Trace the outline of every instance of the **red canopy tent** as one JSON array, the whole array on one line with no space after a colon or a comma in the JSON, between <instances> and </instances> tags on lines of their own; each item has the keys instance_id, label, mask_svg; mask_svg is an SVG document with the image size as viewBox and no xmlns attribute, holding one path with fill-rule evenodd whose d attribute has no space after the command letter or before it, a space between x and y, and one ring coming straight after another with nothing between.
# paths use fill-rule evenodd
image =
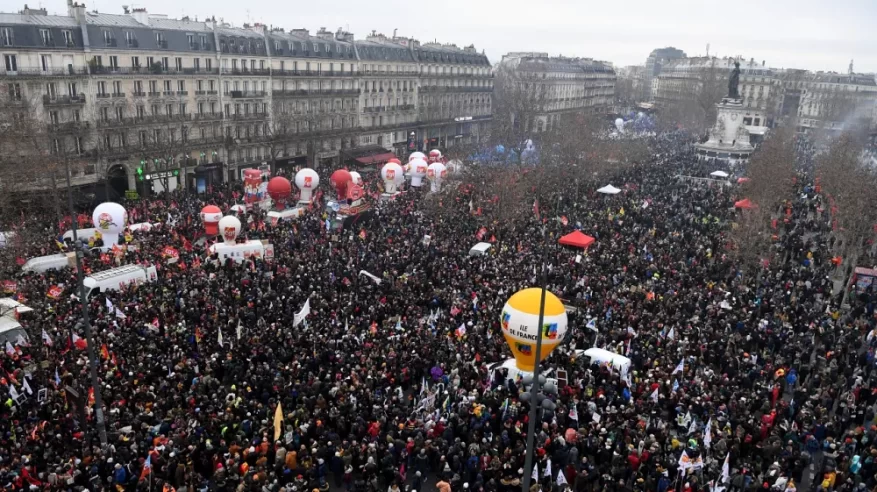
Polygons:
<instances>
[{"instance_id":1,"label":"red canopy tent","mask_svg":"<svg viewBox=\"0 0 877 492\"><path fill-rule=\"evenodd\" d=\"M595 238L584 234L580 231L576 230L560 238L559 243L563 245L586 249L595 242Z\"/></svg>"},{"instance_id":2,"label":"red canopy tent","mask_svg":"<svg viewBox=\"0 0 877 492\"><path fill-rule=\"evenodd\" d=\"M740 209L745 209L747 210L759 207L748 198L743 198L745 199L735 202L734 207Z\"/></svg>"}]
</instances>

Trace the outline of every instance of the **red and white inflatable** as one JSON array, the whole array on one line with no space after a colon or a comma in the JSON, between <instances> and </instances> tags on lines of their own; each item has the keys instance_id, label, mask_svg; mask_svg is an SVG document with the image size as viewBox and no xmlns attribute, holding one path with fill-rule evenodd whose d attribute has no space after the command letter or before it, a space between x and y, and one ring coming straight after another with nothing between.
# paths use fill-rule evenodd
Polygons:
<instances>
[{"instance_id":1,"label":"red and white inflatable","mask_svg":"<svg viewBox=\"0 0 877 492\"><path fill-rule=\"evenodd\" d=\"M441 152L437 149L434 149L429 152L429 156L428 161L430 163L439 162L442 160L442 156Z\"/></svg>"},{"instance_id":2,"label":"red and white inflatable","mask_svg":"<svg viewBox=\"0 0 877 492\"><path fill-rule=\"evenodd\" d=\"M222 217L222 210L218 207L213 205L209 205L204 207L200 213L200 216L205 228L205 232L209 235L218 235L218 224Z\"/></svg>"}]
</instances>

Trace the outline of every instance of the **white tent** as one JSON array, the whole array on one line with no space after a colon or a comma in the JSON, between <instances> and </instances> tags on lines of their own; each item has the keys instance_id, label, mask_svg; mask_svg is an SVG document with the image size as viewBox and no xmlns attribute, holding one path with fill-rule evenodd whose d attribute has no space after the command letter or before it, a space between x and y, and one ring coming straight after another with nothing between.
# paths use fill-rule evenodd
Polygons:
<instances>
[{"instance_id":1,"label":"white tent","mask_svg":"<svg viewBox=\"0 0 877 492\"><path fill-rule=\"evenodd\" d=\"M620 193L621 190L609 184L597 190L598 193L614 195Z\"/></svg>"},{"instance_id":2,"label":"white tent","mask_svg":"<svg viewBox=\"0 0 877 492\"><path fill-rule=\"evenodd\" d=\"M718 170L711 173L710 172L710 176L722 178L726 178L730 175L728 173L723 171Z\"/></svg>"}]
</instances>

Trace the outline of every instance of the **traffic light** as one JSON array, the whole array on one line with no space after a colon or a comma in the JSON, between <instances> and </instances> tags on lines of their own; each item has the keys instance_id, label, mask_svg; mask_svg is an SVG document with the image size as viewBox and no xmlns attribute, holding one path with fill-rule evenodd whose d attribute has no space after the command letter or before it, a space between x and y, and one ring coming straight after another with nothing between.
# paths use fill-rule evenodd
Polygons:
<instances>
[{"instance_id":1,"label":"traffic light","mask_svg":"<svg viewBox=\"0 0 877 492\"><path fill-rule=\"evenodd\" d=\"M144 179L144 169L146 162L145 160L140 160L140 165L136 170L137 179L141 181L145 180Z\"/></svg>"},{"instance_id":2,"label":"traffic light","mask_svg":"<svg viewBox=\"0 0 877 492\"><path fill-rule=\"evenodd\" d=\"M179 169L174 169L173 171L173 175L176 176L180 175L179 174Z\"/></svg>"}]
</instances>

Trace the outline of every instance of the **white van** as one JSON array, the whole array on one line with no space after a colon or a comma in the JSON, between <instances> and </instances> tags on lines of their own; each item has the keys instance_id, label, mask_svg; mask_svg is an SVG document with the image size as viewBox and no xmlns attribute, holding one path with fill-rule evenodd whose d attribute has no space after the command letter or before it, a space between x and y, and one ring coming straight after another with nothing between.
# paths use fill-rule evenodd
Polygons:
<instances>
[{"instance_id":1,"label":"white van","mask_svg":"<svg viewBox=\"0 0 877 492\"><path fill-rule=\"evenodd\" d=\"M305 208L299 207L289 208L279 211L271 211L267 213L267 216L271 225L277 225L278 222L292 220L298 218L304 214Z\"/></svg>"},{"instance_id":2,"label":"white van","mask_svg":"<svg viewBox=\"0 0 877 492\"><path fill-rule=\"evenodd\" d=\"M69 266L75 269L75 253L58 253L56 254L32 258L26 261L22 266L22 271L27 272L43 273L51 269L61 269Z\"/></svg>"},{"instance_id":3,"label":"white van","mask_svg":"<svg viewBox=\"0 0 877 492\"><path fill-rule=\"evenodd\" d=\"M25 329L21 325L12 315L4 315L0 317L0 346L5 346L6 342L8 342L13 345L19 340L23 339L25 341L29 343L29 339Z\"/></svg>"},{"instance_id":4,"label":"white van","mask_svg":"<svg viewBox=\"0 0 877 492\"><path fill-rule=\"evenodd\" d=\"M134 284L136 285L157 280L157 270L155 266L145 267L137 265L127 265L95 273L83 279L84 285L88 291L87 298L100 291L115 290L119 290L125 286Z\"/></svg>"},{"instance_id":5,"label":"white van","mask_svg":"<svg viewBox=\"0 0 877 492\"><path fill-rule=\"evenodd\" d=\"M590 359L589 365L594 363L601 364L606 363L611 364L612 368L619 371L624 378L630 369L631 364L631 360L626 357L604 349L592 347L586 350L576 350L575 353L577 359L583 356Z\"/></svg>"},{"instance_id":6,"label":"white van","mask_svg":"<svg viewBox=\"0 0 877 492\"><path fill-rule=\"evenodd\" d=\"M479 242L471 248L469 252L469 256L478 256L486 254L489 249L493 246L491 243L483 242Z\"/></svg>"},{"instance_id":7,"label":"white van","mask_svg":"<svg viewBox=\"0 0 877 492\"><path fill-rule=\"evenodd\" d=\"M77 239L81 240L82 242L87 244L90 239L95 237L98 232L97 228L88 228L84 229L80 229L76 230L77 235ZM64 242L73 242L73 231L71 230L64 233L63 238Z\"/></svg>"},{"instance_id":8,"label":"white van","mask_svg":"<svg viewBox=\"0 0 877 492\"><path fill-rule=\"evenodd\" d=\"M274 247L266 240L250 240L246 242L233 244L217 243L210 246L208 250L210 254L217 254L220 261L224 263L226 259L232 258L235 262L240 263L252 257L268 260L272 260L274 256Z\"/></svg>"}]
</instances>

